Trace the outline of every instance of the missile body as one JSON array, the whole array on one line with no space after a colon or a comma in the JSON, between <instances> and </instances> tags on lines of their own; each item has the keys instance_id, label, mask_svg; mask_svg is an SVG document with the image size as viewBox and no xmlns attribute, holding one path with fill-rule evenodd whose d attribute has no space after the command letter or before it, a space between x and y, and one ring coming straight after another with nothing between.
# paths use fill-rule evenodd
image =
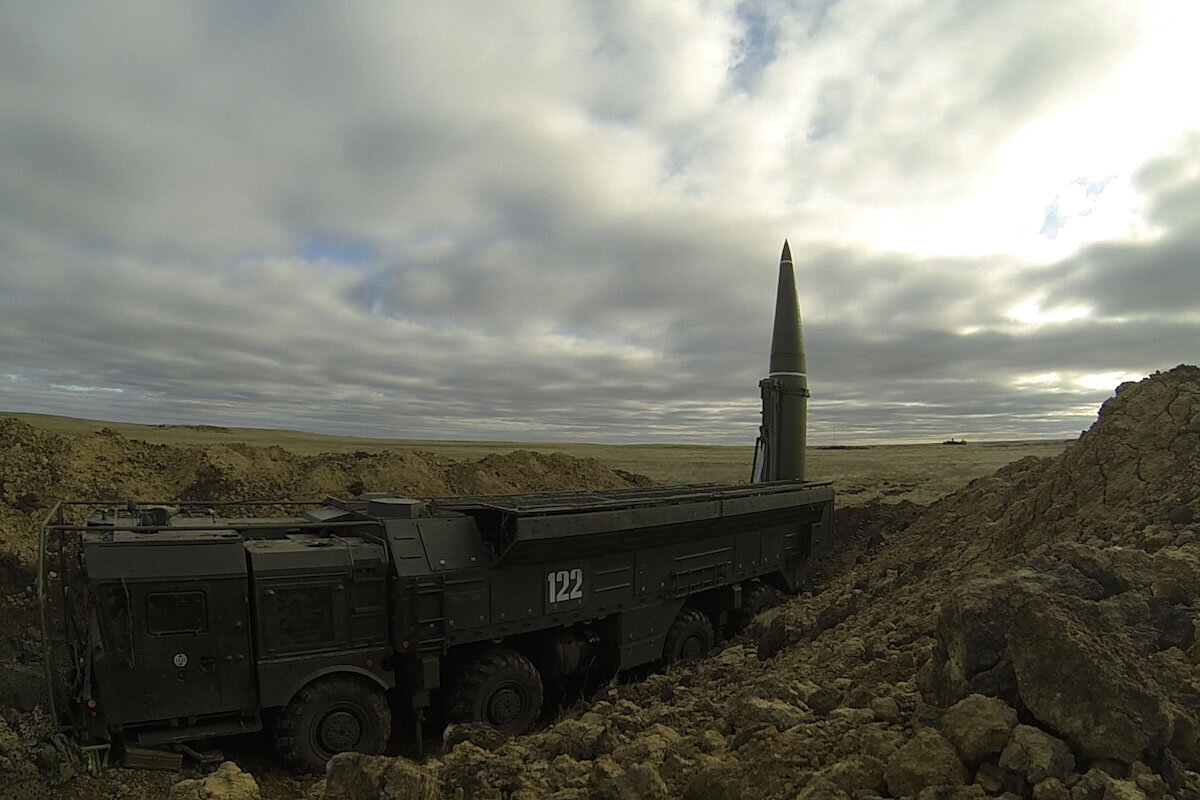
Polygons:
<instances>
[{"instance_id":1,"label":"missile body","mask_svg":"<svg viewBox=\"0 0 1200 800\"><path fill-rule=\"evenodd\" d=\"M805 479L806 418L809 393L806 370L806 360L793 265L789 245L785 239L781 256L768 376L759 382L762 398L762 421L758 444L761 451L761 462L755 477L757 481Z\"/></svg>"}]
</instances>

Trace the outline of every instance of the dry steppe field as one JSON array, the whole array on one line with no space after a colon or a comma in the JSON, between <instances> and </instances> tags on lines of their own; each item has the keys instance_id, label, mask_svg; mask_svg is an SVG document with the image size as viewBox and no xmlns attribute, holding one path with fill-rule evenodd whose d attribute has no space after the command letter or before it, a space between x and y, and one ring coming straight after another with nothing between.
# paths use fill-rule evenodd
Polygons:
<instances>
[{"instance_id":1,"label":"dry steppe field","mask_svg":"<svg viewBox=\"0 0 1200 800\"><path fill-rule=\"evenodd\" d=\"M586 443L421 440L330 436L299 431L198 425L149 425L99 421L47 415L0 412L0 417L13 417L48 432L68 436L90 434L107 427L124 437L157 444L184 445L244 444L260 447L276 446L301 456L331 453L402 451L431 453L442 458L465 461L521 450L545 454L559 452L576 458L595 459L610 468L639 474L663 484L740 483L749 480L753 446L673 444L618 445ZM814 447L809 448L809 479L834 482L840 505L860 505L876 500L908 500L925 505L1010 462L1030 456L1047 457L1058 455L1069 442L1062 440L1010 442L969 442L964 445L920 444Z\"/></svg>"}]
</instances>

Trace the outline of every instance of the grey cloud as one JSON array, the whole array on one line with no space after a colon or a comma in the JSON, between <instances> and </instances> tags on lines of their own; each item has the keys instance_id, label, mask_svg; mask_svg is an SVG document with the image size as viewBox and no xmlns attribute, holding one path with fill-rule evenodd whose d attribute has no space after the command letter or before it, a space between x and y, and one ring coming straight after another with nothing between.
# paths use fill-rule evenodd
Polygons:
<instances>
[{"instance_id":1,"label":"grey cloud","mask_svg":"<svg viewBox=\"0 0 1200 800\"><path fill-rule=\"evenodd\" d=\"M1018 131L1030 118L1060 104L1087 83L1118 68L1135 42L1132 5L1098 14L1087 4L1046 4L1019 0L1006 3L960 3L872 8L869 16L859 4L841 2L830 11L832 31L852 43L850 51L832 51L827 58L807 59L813 46L798 21L773 69L794 80L793 63L814 74L807 116L797 124L790 159L809 183L836 183L862 200L882 205L930 202L963 191L987 165L995 143ZM829 129L832 121L853 136L832 144L819 134Z\"/></svg>"},{"instance_id":2,"label":"grey cloud","mask_svg":"<svg viewBox=\"0 0 1200 800\"><path fill-rule=\"evenodd\" d=\"M1171 152L1153 159L1139 171L1141 188L1149 194L1150 221L1161 229L1150 241L1095 244L1057 266L1058 278L1049 282L1050 297L1057 302L1081 302L1094 306L1099 313L1112 317L1134 317L1140 319L1162 315L1191 315L1193 321L1200 313L1200 137L1190 135Z\"/></svg>"},{"instance_id":3,"label":"grey cloud","mask_svg":"<svg viewBox=\"0 0 1200 800\"><path fill-rule=\"evenodd\" d=\"M1136 176L1138 185L1151 199L1150 207L1151 219L1160 225L1173 230L1185 229L1194 231L1200 229L1200 131L1190 131L1172 151L1152 159L1139 170Z\"/></svg>"},{"instance_id":4,"label":"grey cloud","mask_svg":"<svg viewBox=\"0 0 1200 800\"><path fill-rule=\"evenodd\" d=\"M1031 5L934 4L893 18L823 1L712 10L631 4L597 12L477 7L467 19L446 8L203 5L149 10L137 27L101 10L9 9L0 28L0 89L7 103L0 157L11 169L0 175L0 407L148 421L265 425L380 436L752 442L757 422L757 381L766 367L778 245L793 235L813 381L813 441L927 437L1067 435L1084 426L1107 392L1065 381L1053 390L1018 381L1031 375L1139 374L1192 358L1198 332L1189 264L1200 250L1191 156L1166 156L1143 169L1141 186L1163 235L1151 241L1094 245L1061 262L1037 267L1009 258L922 257L821 243L825 197L852 209L938 202L971 184L995 143L1121 57L1131 41L1069 3L1042 32L1024 32ZM1007 312L1035 294L1052 303L1088 303L1099 316L1039 327L1016 326ZM773 125L784 132L768 153L760 131Z\"/></svg>"},{"instance_id":5,"label":"grey cloud","mask_svg":"<svg viewBox=\"0 0 1200 800\"><path fill-rule=\"evenodd\" d=\"M852 84L845 80L832 80L825 83L816 99L816 110L811 120L807 135L808 140L819 141L839 133L852 115L854 98Z\"/></svg>"},{"instance_id":6,"label":"grey cloud","mask_svg":"<svg viewBox=\"0 0 1200 800\"><path fill-rule=\"evenodd\" d=\"M1065 278L1053 284L1052 298L1060 302L1075 301L1093 305L1099 313L1110 316L1143 318L1148 315L1173 314L1184 312L1200 313L1200 229L1172 235L1151 246L1135 244L1110 244L1095 246L1063 264Z\"/></svg>"}]
</instances>

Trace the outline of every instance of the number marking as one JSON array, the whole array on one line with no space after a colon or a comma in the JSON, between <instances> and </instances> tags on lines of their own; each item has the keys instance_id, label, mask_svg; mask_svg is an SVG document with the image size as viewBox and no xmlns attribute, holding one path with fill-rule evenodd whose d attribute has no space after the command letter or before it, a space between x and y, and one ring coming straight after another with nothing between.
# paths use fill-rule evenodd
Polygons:
<instances>
[{"instance_id":1,"label":"number marking","mask_svg":"<svg viewBox=\"0 0 1200 800\"><path fill-rule=\"evenodd\" d=\"M579 600L583 598L583 587L584 583L583 572L581 568L571 568L547 573L548 595L548 602L553 605L572 600Z\"/></svg>"}]
</instances>

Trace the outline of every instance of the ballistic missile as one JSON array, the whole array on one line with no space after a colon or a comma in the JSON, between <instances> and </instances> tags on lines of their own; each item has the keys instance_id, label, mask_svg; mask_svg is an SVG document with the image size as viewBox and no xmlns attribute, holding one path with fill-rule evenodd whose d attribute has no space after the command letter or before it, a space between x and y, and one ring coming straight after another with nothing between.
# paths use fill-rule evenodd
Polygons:
<instances>
[{"instance_id":1,"label":"ballistic missile","mask_svg":"<svg viewBox=\"0 0 1200 800\"><path fill-rule=\"evenodd\" d=\"M805 478L806 418L809 393L806 370L806 360L793 265L789 245L785 239L781 255L768 376L760 381L762 401L762 422L756 448L757 481L801 480Z\"/></svg>"}]
</instances>

